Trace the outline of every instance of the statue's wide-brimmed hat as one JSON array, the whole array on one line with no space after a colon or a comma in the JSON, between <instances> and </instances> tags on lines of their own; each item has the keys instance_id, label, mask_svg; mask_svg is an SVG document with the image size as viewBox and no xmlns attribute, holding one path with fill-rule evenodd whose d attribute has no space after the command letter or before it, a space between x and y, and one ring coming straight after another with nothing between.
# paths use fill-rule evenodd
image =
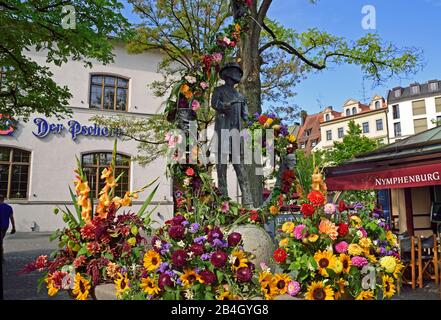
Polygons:
<instances>
[{"instance_id":1,"label":"statue's wide-brimmed hat","mask_svg":"<svg viewBox=\"0 0 441 320\"><path fill-rule=\"evenodd\" d=\"M242 78L243 74L243 71L240 65L236 62L231 62L224 64L223 68L220 70L219 75L221 79L225 80L225 71L229 70L230 69L236 69L240 71L241 75Z\"/></svg>"}]
</instances>

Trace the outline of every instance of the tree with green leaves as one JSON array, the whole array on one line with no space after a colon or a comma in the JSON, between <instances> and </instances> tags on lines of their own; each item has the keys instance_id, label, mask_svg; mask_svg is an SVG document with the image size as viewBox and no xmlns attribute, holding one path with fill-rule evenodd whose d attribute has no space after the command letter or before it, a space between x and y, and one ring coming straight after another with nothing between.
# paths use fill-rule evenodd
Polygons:
<instances>
[{"instance_id":1,"label":"tree with green leaves","mask_svg":"<svg viewBox=\"0 0 441 320\"><path fill-rule=\"evenodd\" d=\"M31 1L9 0L0 0L0 114L6 114L13 117L21 117L26 121L33 112L51 116L62 116L70 111L67 108L71 95L67 86L61 86L52 79L52 73L47 65L40 65L29 57L28 52L34 51L43 53L46 58L46 63L59 66L71 59L84 62L86 66L91 66L93 59L105 64L111 62L113 58L110 35L116 40L125 38L128 34L128 23L121 13L122 4L116 0L37 0Z\"/></svg>"},{"instance_id":2,"label":"tree with green leaves","mask_svg":"<svg viewBox=\"0 0 441 320\"><path fill-rule=\"evenodd\" d=\"M327 166L338 166L360 154L375 150L379 146L379 142L366 136L362 135L361 127L351 120L348 125L348 130L344 137L342 142L335 141L332 149L324 153L325 162ZM339 195L347 201L352 202L360 202L369 205L376 203L376 192L371 190L361 190L359 191L346 191Z\"/></svg>"}]
</instances>

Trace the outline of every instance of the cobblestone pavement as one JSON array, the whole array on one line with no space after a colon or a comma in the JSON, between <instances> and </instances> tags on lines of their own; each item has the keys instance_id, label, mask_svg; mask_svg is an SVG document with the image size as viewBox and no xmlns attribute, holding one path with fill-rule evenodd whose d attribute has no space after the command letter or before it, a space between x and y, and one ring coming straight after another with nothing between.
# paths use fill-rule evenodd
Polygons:
<instances>
[{"instance_id":1,"label":"cobblestone pavement","mask_svg":"<svg viewBox=\"0 0 441 320\"><path fill-rule=\"evenodd\" d=\"M17 233L14 235L6 235L4 242L5 257L4 268L4 298L7 300L41 300L48 299L46 288L43 286L40 292L37 291L38 281L41 275L37 272L24 275L15 274L26 264L30 262L40 255L45 254L50 254L56 247L56 243L51 243L48 239L50 234L46 233ZM441 300L439 292L439 288L433 284L428 284L422 289L413 290L408 287L404 287L400 296L394 297L394 300ZM60 300L70 299L66 293L62 292L49 299Z\"/></svg>"}]
</instances>

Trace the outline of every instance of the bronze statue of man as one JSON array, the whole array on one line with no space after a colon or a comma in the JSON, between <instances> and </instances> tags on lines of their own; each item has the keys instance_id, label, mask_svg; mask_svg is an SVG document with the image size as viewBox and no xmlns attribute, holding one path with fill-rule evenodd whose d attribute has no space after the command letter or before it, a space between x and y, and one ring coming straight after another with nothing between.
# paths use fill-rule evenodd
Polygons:
<instances>
[{"instance_id":1,"label":"bronze statue of man","mask_svg":"<svg viewBox=\"0 0 441 320\"><path fill-rule=\"evenodd\" d=\"M232 157L233 164L242 194L242 202L245 207L252 207L253 202L249 183L243 161L243 146L239 146L239 155L235 149L230 147L235 143L228 135L228 142L221 138L228 132L235 129L240 134L242 127L242 121L248 121L248 108L246 98L234 88L241 80L243 76L243 71L238 63L227 63L221 70L219 74L221 79L225 80L225 84L216 88L213 94L211 104L216 111L215 126L215 133L217 136L218 145L217 152L217 168L218 186L221 193L228 198L227 177L227 165Z\"/></svg>"}]
</instances>

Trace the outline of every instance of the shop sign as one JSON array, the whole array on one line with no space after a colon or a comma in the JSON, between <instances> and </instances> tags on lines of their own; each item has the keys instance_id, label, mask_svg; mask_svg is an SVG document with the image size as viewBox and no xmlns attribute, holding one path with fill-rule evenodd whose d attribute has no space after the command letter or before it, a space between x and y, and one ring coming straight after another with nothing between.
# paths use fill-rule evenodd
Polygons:
<instances>
[{"instance_id":1,"label":"shop sign","mask_svg":"<svg viewBox=\"0 0 441 320\"><path fill-rule=\"evenodd\" d=\"M383 170L375 172L369 172L361 174L355 174L332 177L327 177L326 182L328 189L333 191L354 190L372 190L395 189L441 185L441 164L430 164L428 165L418 165L413 167L399 168L392 168L388 170Z\"/></svg>"},{"instance_id":2,"label":"shop sign","mask_svg":"<svg viewBox=\"0 0 441 320\"><path fill-rule=\"evenodd\" d=\"M96 124L90 125L84 125L79 122L75 120L71 120L67 123L67 127L61 123L51 123L43 118L35 118L34 121L37 127L33 134L37 137L42 139L52 134L55 135L59 135L66 131L70 134L71 138L75 141L78 137L83 136L106 137L111 137L120 136L123 132L119 129L111 129L107 127L102 127Z\"/></svg>"},{"instance_id":3,"label":"shop sign","mask_svg":"<svg viewBox=\"0 0 441 320\"><path fill-rule=\"evenodd\" d=\"M0 114L0 136L11 136L15 130L16 126L16 120L15 120L11 117L7 115Z\"/></svg>"}]
</instances>

